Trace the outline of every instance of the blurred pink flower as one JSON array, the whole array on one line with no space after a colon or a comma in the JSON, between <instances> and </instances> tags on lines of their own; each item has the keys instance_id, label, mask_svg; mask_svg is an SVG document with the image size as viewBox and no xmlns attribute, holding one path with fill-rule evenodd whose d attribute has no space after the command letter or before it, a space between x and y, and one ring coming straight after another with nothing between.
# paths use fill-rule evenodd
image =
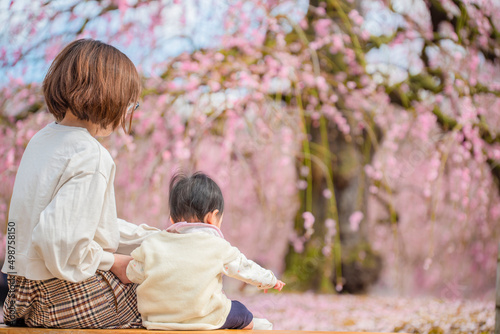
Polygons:
<instances>
[{"instance_id":1,"label":"blurred pink flower","mask_svg":"<svg viewBox=\"0 0 500 334\"><path fill-rule=\"evenodd\" d=\"M304 220L304 226L306 230L308 230L312 228L315 221L315 219L314 215L310 212L307 212L307 211L303 213L302 216Z\"/></svg>"},{"instance_id":2,"label":"blurred pink flower","mask_svg":"<svg viewBox=\"0 0 500 334\"><path fill-rule=\"evenodd\" d=\"M359 211L354 211L349 218L350 227L352 231L358 231L360 223L364 217L364 215L363 213Z\"/></svg>"}]
</instances>

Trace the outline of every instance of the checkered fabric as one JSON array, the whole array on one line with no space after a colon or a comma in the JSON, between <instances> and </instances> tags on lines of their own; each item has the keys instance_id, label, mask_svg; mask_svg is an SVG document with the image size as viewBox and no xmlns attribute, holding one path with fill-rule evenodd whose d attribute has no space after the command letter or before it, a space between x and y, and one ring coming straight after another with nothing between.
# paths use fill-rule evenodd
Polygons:
<instances>
[{"instance_id":1,"label":"checkered fabric","mask_svg":"<svg viewBox=\"0 0 500 334\"><path fill-rule=\"evenodd\" d=\"M27 279L20 276L8 275L9 291L4 304L4 320L6 324L17 325L23 322L30 327L67 328L90 328L111 329L142 328L141 317L137 309L136 284L124 284L112 273L108 271L97 271L96 275L82 282L73 283L55 278L41 281Z\"/></svg>"}]
</instances>

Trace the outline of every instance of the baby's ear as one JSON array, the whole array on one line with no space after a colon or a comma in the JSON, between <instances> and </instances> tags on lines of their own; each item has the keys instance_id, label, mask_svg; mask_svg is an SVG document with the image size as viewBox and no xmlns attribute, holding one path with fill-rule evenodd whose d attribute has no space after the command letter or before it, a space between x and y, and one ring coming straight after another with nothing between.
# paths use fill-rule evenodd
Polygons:
<instances>
[{"instance_id":1,"label":"baby's ear","mask_svg":"<svg viewBox=\"0 0 500 334\"><path fill-rule=\"evenodd\" d=\"M204 223L210 224L212 225L216 225L218 222L217 214L219 213L219 210L217 209L213 211L206 214L204 218Z\"/></svg>"}]
</instances>

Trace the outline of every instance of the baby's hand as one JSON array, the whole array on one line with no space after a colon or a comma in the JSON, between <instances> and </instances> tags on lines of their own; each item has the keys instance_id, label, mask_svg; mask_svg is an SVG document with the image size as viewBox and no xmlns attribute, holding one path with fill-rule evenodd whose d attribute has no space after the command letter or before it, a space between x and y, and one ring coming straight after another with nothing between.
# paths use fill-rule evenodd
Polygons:
<instances>
[{"instance_id":1,"label":"baby's hand","mask_svg":"<svg viewBox=\"0 0 500 334\"><path fill-rule=\"evenodd\" d=\"M274 287L274 289L281 291L284 286L285 285L287 284L281 281L279 279ZM267 293L268 289L266 289L265 288L264 293Z\"/></svg>"},{"instance_id":2,"label":"baby's hand","mask_svg":"<svg viewBox=\"0 0 500 334\"><path fill-rule=\"evenodd\" d=\"M285 283L280 280L279 279L274 287L274 289L281 291L282 289L286 284L287 283Z\"/></svg>"}]
</instances>

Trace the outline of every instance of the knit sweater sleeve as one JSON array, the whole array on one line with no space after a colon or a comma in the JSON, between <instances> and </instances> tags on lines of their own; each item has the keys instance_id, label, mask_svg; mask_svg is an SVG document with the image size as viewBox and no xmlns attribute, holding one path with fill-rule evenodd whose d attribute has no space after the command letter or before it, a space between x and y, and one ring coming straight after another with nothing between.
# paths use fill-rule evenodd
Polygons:
<instances>
[{"instance_id":1,"label":"knit sweater sleeve","mask_svg":"<svg viewBox=\"0 0 500 334\"><path fill-rule=\"evenodd\" d=\"M129 279L134 283L140 284L144 281L145 277L144 270L144 260L145 262L142 246L134 250L130 255L134 258L129 263L126 270L126 274Z\"/></svg>"},{"instance_id":2,"label":"knit sweater sleeve","mask_svg":"<svg viewBox=\"0 0 500 334\"><path fill-rule=\"evenodd\" d=\"M256 286L260 289L269 289L274 287L277 283L277 279L272 271L263 268L253 261L248 259L240 252L235 259L224 265L223 272L227 276L235 278L249 284Z\"/></svg>"}]
</instances>

